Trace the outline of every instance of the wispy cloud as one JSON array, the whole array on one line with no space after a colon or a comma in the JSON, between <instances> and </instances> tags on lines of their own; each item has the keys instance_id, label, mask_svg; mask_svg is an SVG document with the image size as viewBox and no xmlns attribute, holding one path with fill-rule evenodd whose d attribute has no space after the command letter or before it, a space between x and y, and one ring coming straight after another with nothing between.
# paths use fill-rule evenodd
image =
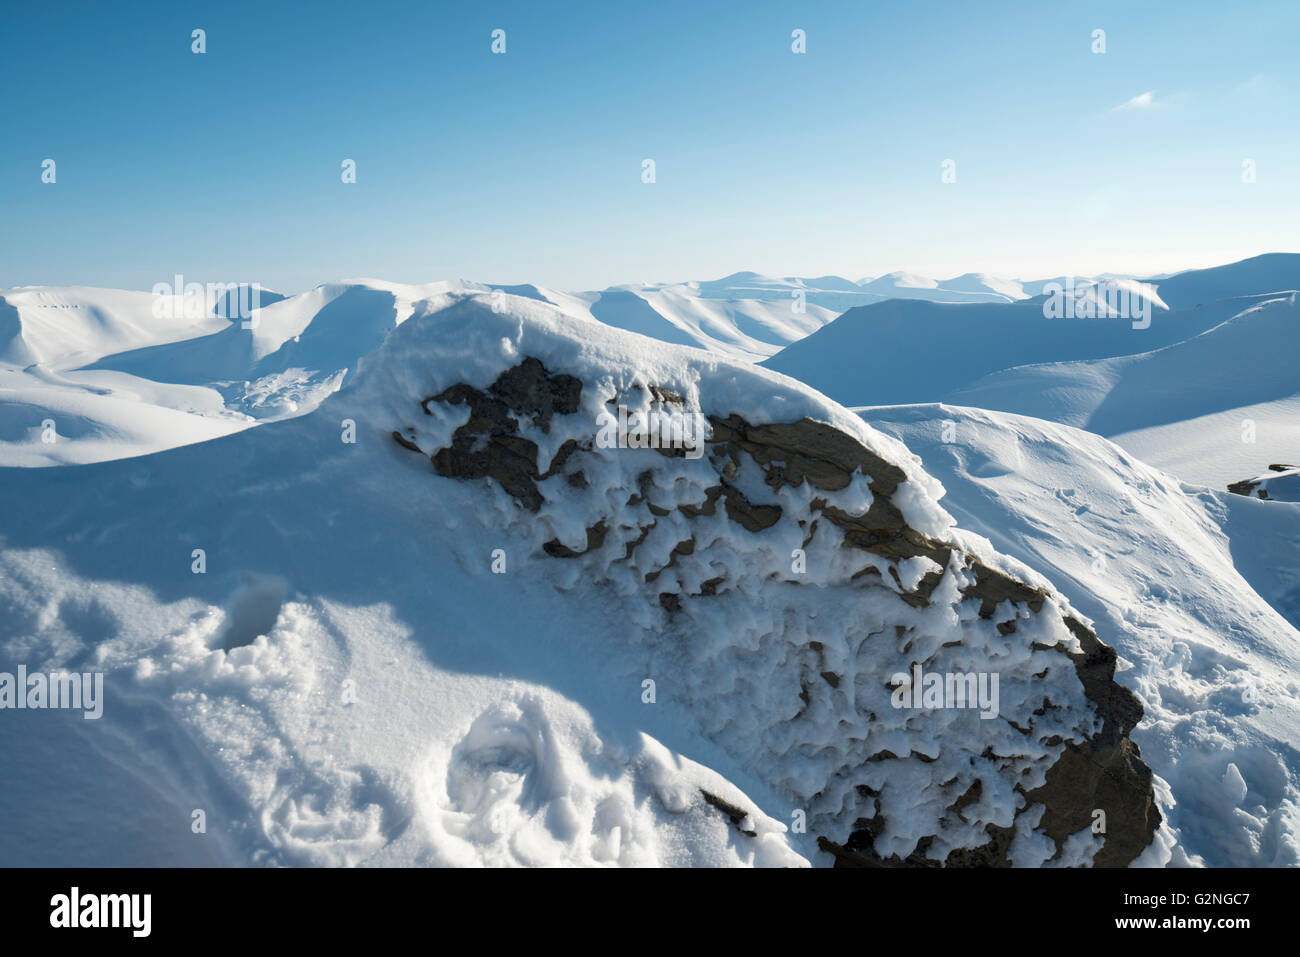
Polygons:
<instances>
[{"instance_id":1,"label":"wispy cloud","mask_svg":"<svg viewBox=\"0 0 1300 957\"><path fill-rule=\"evenodd\" d=\"M1114 111L1135 110L1144 110L1153 108L1157 105L1155 99L1155 91L1147 91L1113 108Z\"/></svg>"},{"instance_id":2,"label":"wispy cloud","mask_svg":"<svg viewBox=\"0 0 1300 957\"><path fill-rule=\"evenodd\" d=\"M1238 95L1251 95L1266 92L1272 85L1270 78L1263 74L1259 73L1254 75L1248 80L1238 84L1234 87L1233 92Z\"/></svg>"}]
</instances>

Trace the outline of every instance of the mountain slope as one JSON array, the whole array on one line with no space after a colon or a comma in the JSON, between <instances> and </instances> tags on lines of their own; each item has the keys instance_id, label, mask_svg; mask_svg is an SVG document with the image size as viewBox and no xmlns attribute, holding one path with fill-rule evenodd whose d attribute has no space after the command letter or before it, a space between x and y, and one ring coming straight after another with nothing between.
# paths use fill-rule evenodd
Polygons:
<instances>
[{"instance_id":1,"label":"mountain slope","mask_svg":"<svg viewBox=\"0 0 1300 957\"><path fill-rule=\"evenodd\" d=\"M936 280L901 271L859 283L863 290L880 297L882 301L888 299L917 299L934 302L1010 302L1027 298L1028 294L1021 288L1021 284L1013 280L1005 280L983 274L969 273L946 280Z\"/></svg>"},{"instance_id":2,"label":"mountain slope","mask_svg":"<svg viewBox=\"0 0 1300 957\"><path fill-rule=\"evenodd\" d=\"M986 376L1027 365L1098 360L1150 352L1201 334L1257 301L1300 288L1300 254L1276 253L1218 267L1143 281L1107 276L1104 282L1074 276L1017 285L1023 294L1034 296L1014 303L952 305L921 301L893 301L854 308L763 362L765 366L804 380L838 401L851 405L923 402L949 397L962 403L980 405L983 401L959 392ZM1073 318L1049 302L1045 287L1050 283L1073 286L1075 308L1104 300L1104 293L1133 292L1150 305L1148 327L1142 318ZM868 290L879 288L920 299L937 299L938 282L904 274L893 274L863 286ZM1044 407L1005 408L1053 418ZM958 277L952 285L970 287L970 277Z\"/></svg>"},{"instance_id":3,"label":"mountain slope","mask_svg":"<svg viewBox=\"0 0 1300 957\"><path fill-rule=\"evenodd\" d=\"M80 287L28 287L5 290L0 297L0 362L22 367L36 363L55 371L77 368L122 350L194 338L213 333L229 323L212 313L187 319L179 309L176 318L155 316L155 297L150 293Z\"/></svg>"},{"instance_id":4,"label":"mountain slope","mask_svg":"<svg viewBox=\"0 0 1300 957\"><path fill-rule=\"evenodd\" d=\"M1232 314L1233 309L1216 304L1196 311L1170 312L1155 310L1148 328L1134 328L1132 320L1115 318L1046 318L1041 301L967 305L898 300L852 310L761 364L768 368L801 379L843 404L858 405L932 401L997 371L1024 364L1123 355L1147 350L1196 335Z\"/></svg>"},{"instance_id":5,"label":"mountain slope","mask_svg":"<svg viewBox=\"0 0 1300 957\"><path fill-rule=\"evenodd\" d=\"M1174 309L1190 308L1216 300L1254 295L1272 294L1300 289L1300 253L1271 253L1212 268L1185 271L1153 282L1157 284L1161 297Z\"/></svg>"},{"instance_id":6,"label":"mountain slope","mask_svg":"<svg viewBox=\"0 0 1300 957\"><path fill-rule=\"evenodd\" d=\"M1108 359L1032 365L996 373L968 387L946 394L954 402L1059 421L1106 436L1145 460L1193 481L1220 487L1267 462L1291 459L1300 441L1300 423L1294 414L1300 405L1300 382L1294 357L1300 353L1300 312L1294 295L1227 300L1199 313L1227 307L1235 315L1204 333L1155 351Z\"/></svg>"}]
</instances>

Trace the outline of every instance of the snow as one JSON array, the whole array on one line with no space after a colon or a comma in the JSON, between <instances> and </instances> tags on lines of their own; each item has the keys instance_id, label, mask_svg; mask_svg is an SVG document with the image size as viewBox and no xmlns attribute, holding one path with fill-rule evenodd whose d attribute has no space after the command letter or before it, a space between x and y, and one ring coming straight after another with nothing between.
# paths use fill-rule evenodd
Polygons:
<instances>
[{"instance_id":1,"label":"snow","mask_svg":"<svg viewBox=\"0 0 1300 957\"><path fill-rule=\"evenodd\" d=\"M111 519L78 509L74 520L92 542L55 552L11 546L3 552L0 593L6 614L4 658L46 656L111 673L105 717L85 729L53 712L5 747L15 766L39 767L52 746L63 764L120 766L110 804L82 811L96 827L67 834L68 846L45 850L56 859L99 860L121 862L117 835L152 830L145 861L310 864L799 864L779 831L738 789L645 735L637 682L615 687L609 672L569 649L571 629L599 636L614 624L598 607L586 613L524 583L476 576L440 555L438 540L405 545L413 517L365 507L382 485L398 495L424 495L425 520L438 512L423 475L359 487L354 505L340 507L326 483L306 501L298 485L232 497L248 517L210 515L204 528L179 490L170 492L119 462L93 467L122 509ZM287 465L268 442L234 476L220 468L220 450L209 444L164 454L154 468L176 480L201 463L223 489L258 480L259 465ZM287 570L291 586L266 633L230 649L229 625L244 617L249 579ZM93 783L60 791L39 776L23 776L0 788L8 821L32 822L45 806L65 807ZM700 802L700 786L749 811L764 837L755 844ZM14 828L0 842L0 860L21 860L29 831ZM209 576L189 576L189 544L198 541L210 554ZM208 830L202 837L190 832L192 808L205 810ZM132 551L141 529L166 545ZM356 568L385 568L383 577L358 580ZM326 517L315 539L312 513ZM582 688L587 708L571 699ZM344 471L355 481L359 461ZM96 569L96 555L114 556Z\"/></svg>"},{"instance_id":2,"label":"snow","mask_svg":"<svg viewBox=\"0 0 1300 957\"><path fill-rule=\"evenodd\" d=\"M1063 746L1042 741L1094 730L1096 720L1070 665L1043 648L1078 645L1057 614L1024 619L1010 641L959 595L971 573L951 566L925 608L904 604L891 584L862 589L852 575L884 559L843 548L838 530L812 538L791 521L751 535L718 511L689 521L675 506L704 502L708 464L637 449L593 449L582 458L590 489L549 478L537 513L524 512L495 484L444 479L390 437L395 424L425 450L443 444L467 413L438 402L424 415L420 400L459 382L483 388L526 355L584 381L581 412L523 428L546 451L590 431L609 398L648 401L648 384L681 394L686 407L722 417L739 410L754 424L813 418L837 426L905 471L894 501L914 530L941 539L958 533L936 499L942 490L905 448L807 387L735 360L610 329L533 299L448 288L425 299L316 411L201 444L77 469L6 469L4 496L28 506L5 520L0 576L4 661L106 672L104 718L70 731L66 761L125 764L185 813L163 821L172 859L202 852L223 863L752 865L826 864L809 834L847 832L862 812L857 783L872 785L892 826L877 850L908 855L977 772L970 759L990 746L1014 758L1003 773L986 770L984 796L933 844L932 855L985 843L987 823L1009 823L1023 800L1011 785L1036 786ZM932 671L1000 673L1002 709L1030 711L1048 683L1054 704L1032 736L957 708L924 721L891 707L887 677L915 661ZM816 495L847 511L869 507L871 494L860 480L835 493L803 485L765 491L797 516ZM715 598L689 602L673 620L646 595L645 574L664 570L655 588L699 595L705 579L725 579ZM603 546L577 560L552 559L540 546L554 537L575 547L598 518L612 529ZM38 777L8 784L11 822L56 798ZM791 550L803 546L815 588L789 581ZM844 679L801 690L802 675L814 666ZM899 588L930 570L923 560L899 567ZM190 833L192 810L203 809L213 842ZM738 826L709 804L706 793L742 812ZM675 544L693 535L696 547L665 569ZM764 488L757 470L736 476L741 491ZM13 741L18 764L45 738ZM870 764L879 749L922 758ZM974 549L991 566L1018 569L983 546ZM647 469L652 500L631 504ZM808 832L790 830L796 810L807 814ZM505 575L490 570L495 550L509 563ZM205 573L194 574L194 549L204 549ZM666 512L648 533L651 504ZM339 439L351 421L358 441Z\"/></svg>"},{"instance_id":3,"label":"snow","mask_svg":"<svg viewBox=\"0 0 1300 957\"><path fill-rule=\"evenodd\" d=\"M946 280L937 280L899 270L872 280L862 280L859 284L862 289L877 296L882 301L888 299L915 299L936 302L1007 302L1025 299L1028 295L1017 281L990 276L986 274L968 273Z\"/></svg>"},{"instance_id":4,"label":"snow","mask_svg":"<svg viewBox=\"0 0 1300 957\"><path fill-rule=\"evenodd\" d=\"M810 333L832 319L836 313L817 302L819 295L792 283L777 290L728 289L723 295L706 295L688 285L610 289L595 294L586 314L605 324L677 344L697 346L719 354L756 361L776 353L786 345ZM805 292L804 302L796 303L790 292ZM565 311L578 316L584 314L571 308Z\"/></svg>"},{"instance_id":5,"label":"snow","mask_svg":"<svg viewBox=\"0 0 1300 957\"><path fill-rule=\"evenodd\" d=\"M1294 457L1300 426L1295 414L1300 395L1294 357L1300 353L1300 316L1294 292L1283 296L1228 300L1199 312L1232 311L1231 317L1200 334L1163 348L1123 357L1027 366L996 373L967 388L948 393L951 400L983 408L1015 412L1070 424L1112 439L1144 460L1195 482L1218 488L1257 472L1264 463Z\"/></svg>"},{"instance_id":6,"label":"snow","mask_svg":"<svg viewBox=\"0 0 1300 957\"><path fill-rule=\"evenodd\" d=\"M1295 289L1300 283L1300 254L1270 254L1215 268L1142 281L1110 276L1105 281L1150 303L1150 326L1122 317L1074 318L1048 318L1044 296L1009 304L962 305L900 300L853 309L762 364L801 379L846 405L878 405L935 401L1005 411L1072 425L1106 436L1149 463L1191 481L1218 489L1260 471L1268 462L1293 460L1300 437L1300 388L1293 359L1298 352ZM1105 302L1093 280L1072 280L1076 304ZM1027 292L1052 282L1064 286L1069 276L1023 286Z\"/></svg>"},{"instance_id":7,"label":"snow","mask_svg":"<svg viewBox=\"0 0 1300 957\"><path fill-rule=\"evenodd\" d=\"M1233 314L1224 306L1178 313L1156 310L1147 329L1135 329L1129 320L1110 318L1047 318L1041 300L1006 303L961 304L910 300L895 300L851 310L762 363L765 367L799 378L840 402L849 405L884 404L930 401L974 384L984 376L1027 364L1103 358L1141 352L1194 336Z\"/></svg>"},{"instance_id":8,"label":"snow","mask_svg":"<svg viewBox=\"0 0 1300 957\"><path fill-rule=\"evenodd\" d=\"M262 308L251 318L225 319L215 311L230 308L233 295L203 304L204 316L187 317L181 297L170 303L151 294L80 287L11 289L0 295L0 464L27 467L87 463L146 454L237 432L262 422L305 414L340 387L362 356L374 351L392 329L410 315L412 303L438 291L463 286L454 282L411 287L371 279L328 284L289 298L266 292Z\"/></svg>"},{"instance_id":9,"label":"snow","mask_svg":"<svg viewBox=\"0 0 1300 957\"><path fill-rule=\"evenodd\" d=\"M885 676L907 670L911 656L935 659L930 670L1002 674L1002 707L1031 710L1043 690L1030 676L1055 666L1052 695L1061 729L1092 721L1071 667L1029 648L1075 643L1058 618L1022 622L1019 638L1009 642L968 603L954 616L969 578L955 569L944 577L929 608L909 608L887 588L864 592L851 581L865 559L842 548L842 536L808 538L806 530L785 522L754 538L719 511L710 517L687 519L679 507L703 504L716 475L705 461L672 464L653 450L584 455L583 471L599 495L571 495L560 475L542 484L548 498L534 516L521 513L503 493L458 509L459 488L442 490L443 501L470 517L457 526L479 554L488 550L487 534L504 543L523 536L524 572L532 572L544 542L555 539L575 550L586 545L585 530L603 521L611 530L601 547L566 567L540 569L580 605L618 596L635 656L654 662L644 673L670 675L676 702L693 713L705 736L726 746L824 831L849 828L860 813L858 783L882 790L883 814L899 825L877 841L880 854L906 856L944 815L954 789L928 787L926 782L970 781L969 755L988 748L1022 756L1016 779L1031 789L1058 753L1026 740L1006 722L984 727L973 713L946 711L922 723L891 707ZM584 379L583 411L563 426L552 420L550 442L580 437L610 400L640 381L681 393L687 405L718 416L742 409L757 422L813 417L839 426L905 466L912 492L894 497L911 527L938 538L951 532L951 520L932 500L938 490L903 448L860 426L810 391L730 362L701 363L690 351L658 349L646 354L643 341L623 336L572 338L582 330L575 320L528 304L511 304L521 315L490 316L458 303L436 314L439 321L405 325L359 376L354 391L339 394L358 410L382 410L376 430L406 409L405 435L425 452L445 445L456 421L412 415L412 394L437 394L458 380L483 389L521 354L539 358L548 368ZM933 854L940 859L951 849L986 842L985 823L1009 824L1018 805L1011 780L989 788L967 826L936 839ZM690 538L694 547L657 580L656 589L698 596L704 582L722 575L726 582L708 602L689 602L674 624L643 602L645 577L664 568L675 545ZM842 675L850 694L817 693L801 707L799 673L791 657L814 641L820 646L821 669ZM838 493L799 487L775 490L775 500L791 515L805 515L814 496L846 510L869 506L868 490L853 484ZM789 583L791 551L804 546L817 589ZM882 747L898 755L920 754L931 759L887 768L864 763ZM734 480L743 493L773 498L753 464ZM916 626L916 644L883 637L901 622ZM900 568L900 580L917 579L929 569L924 561ZM626 504L643 488L651 499L635 507ZM459 344L447 361L445 342ZM625 559L631 541L642 543Z\"/></svg>"},{"instance_id":10,"label":"snow","mask_svg":"<svg viewBox=\"0 0 1300 957\"><path fill-rule=\"evenodd\" d=\"M767 357L829 321L836 314L816 300L854 295L839 289L823 293L800 280L780 281L776 289L748 299L744 288L716 287L706 296L691 283L574 294L528 284L504 285L462 281L407 285L370 278L324 284L294 297L259 289L262 306L245 330L241 317L223 318L235 302L234 293L202 303L205 315L187 318L182 296L166 303L149 293L79 287L35 287L7 290L0 294L0 464L26 467L77 464L142 455L237 432L260 423L306 414L344 384L363 356L373 353L391 330L410 316L414 303L455 290L489 294L498 309L506 295L548 303L573 316L752 361ZM52 419L62 436L79 440L76 444L50 442L41 424ZM798 305L789 293L797 290L806 297Z\"/></svg>"},{"instance_id":11,"label":"snow","mask_svg":"<svg viewBox=\"0 0 1300 957\"><path fill-rule=\"evenodd\" d=\"M1187 308L1217 300L1256 294L1276 293L1300 289L1300 253L1271 253L1212 268L1185 271L1150 282L1156 283L1163 299L1174 309Z\"/></svg>"},{"instance_id":12,"label":"snow","mask_svg":"<svg viewBox=\"0 0 1300 957\"><path fill-rule=\"evenodd\" d=\"M785 347L813 333L847 310L893 299L913 299L938 302L1009 302L1026 299L1029 295L1018 282L980 274L966 274L942 282L901 272L857 283L839 276L777 278L746 270L712 281L618 287L586 295L591 315L611 325L679 344L694 344L718 353L758 361L771 357ZM582 313L548 291L545 297L573 314Z\"/></svg>"},{"instance_id":13,"label":"snow","mask_svg":"<svg viewBox=\"0 0 1300 957\"><path fill-rule=\"evenodd\" d=\"M1245 481L1243 490L1245 494L1267 500L1290 502L1300 502L1300 468L1278 464L1271 467L1269 471Z\"/></svg>"}]
</instances>

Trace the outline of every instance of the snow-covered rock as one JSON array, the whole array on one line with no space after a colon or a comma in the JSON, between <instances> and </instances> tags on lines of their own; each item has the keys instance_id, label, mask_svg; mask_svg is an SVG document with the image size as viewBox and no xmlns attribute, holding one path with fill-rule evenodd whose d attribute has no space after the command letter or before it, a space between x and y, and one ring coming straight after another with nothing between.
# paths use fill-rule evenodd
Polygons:
<instances>
[{"instance_id":1,"label":"snow-covered rock","mask_svg":"<svg viewBox=\"0 0 1300 957\"><path fill-rule=\"evenodd\" d=\"M1282 464L1272 464L1268 471L1254 478L1231 483L1227 486L1228 491L1242 495L1253 496L1266 500L1274 500L1292 502L1300 502L1300 467Z\"/></svg>"},{"instance_id":2,"label":"snow-covered rock","mask_svg":"<svg viewBox=\"0 0 1300 957\"><path fill-rule=\"evenodd\" d=\"M75 468L2 470L4 500L24 503L0 523L0 670L104 672L103 718L28 709L3 725L13 762L38 766L56 745L61 763L105 768L104 801L84 808L104 836L156 817L145 858L187 862L545 864L1041 863L1118 865L1169 859L1172 838L1160 824L1162 791L1129 738L1142 707L1113 677L1115 654L1046 579L957 527L936 501L943 491L905 447L805 386L747 364L613 330L531 298L447 288L419 301L345 384L309 414L155 455ZM690 448L605 447L598 438L619 404L637 413L701 414L707 440ZM44 808L69 799L56 782L29 775L0 785L6 822L0 858L17 861ZM121 861L106 836L92 849L44 844L48 859ZM950 676L975 678L969 689L998 694L958 701ZM193 831L194 810L204 811L207 838Z\"/></svg>"},{"instance_id":3,"label":"snow-covered rock","mask_svg":"<svg viewBox=\"0 0 1300 957\"><path fill-rule=\"evenodd\" d=\"M493 322L469 301L456 303L397 333L356 387L387 412L395 443L436 473L490 492L497 505L474 510L484 527L523 537L530 567L582 601L593 587L616 595L629 629L621 640L654 653L675 701L692 711L702 731L807 813L810 827L841 863L1042 863L1050 859L1127 865L1148 847L1160 819L1149 774L1127 736L1142 712L1136 699L1113 682L1114 655L1043 580L960 537L934 499L941 491L905 452L806 389L721 361L703 363L680 351L642 352L636 340L588 337L572 320L530 306ZM646 416L700 415L710 432L698 459L673 449L603 448L596 439L604 412L622 406ZM1000 675L998 716L950 707L899 710L896 686L926 674ZM1109 817L1109 832L1094 838L1091 829L1097 809ZM449 341L464 350L452 363L441 355Z\"/></svg>"}]
</instances>

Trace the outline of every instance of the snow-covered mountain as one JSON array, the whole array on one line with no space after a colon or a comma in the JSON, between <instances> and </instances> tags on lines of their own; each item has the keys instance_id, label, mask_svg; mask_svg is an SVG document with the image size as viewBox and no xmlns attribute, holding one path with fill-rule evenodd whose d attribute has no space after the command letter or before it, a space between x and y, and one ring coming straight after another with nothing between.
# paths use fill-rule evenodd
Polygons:
<instances>
[{"instance_id":1,"label":"snow-covered mountain","mask_svg":"<svg viewBox=\"0 0 1300 957\"><path fill-rule=\"evenodd\" d=\"M709 281L619 286L599 292L577 294L588 312L605 323L679 344L696 345L716 352L759 361L816 331L840 314L852 309L896 299L910 299L930 302L1005 303L1027 299L1039 292L1042 283L1027 283L974 273L938 281L902 272L857 282L838 276L776 278L747 270ZM573 311L572 303L564 304L548 292L546 298Z\"/></svg>"},{"instance_id":2,"label":"snow-covered mountain","mask_svg":"<svg viewBox=\"0 0 1300 957\"><path fill-rule=\"evenodd\" d=\"M1201 310L1167 311L1154 308L1149 328L1137 329L1126 319L1046 318L1041 300L966 305L909 300L895 300L852 310L762 363L766 367L800 379L839 401L852 405L903 403L931 400L972 384L984 376L1020 365L1131 354L1194 336L1232 315L1232 306L1216 304Z\"/></svg>"},{"instance_id":3,"label":"snow-covered mountain","mask_svg":"<svg viewBox=\"0 0 1300 957\"><path fill-rule=\"evenodd\" d=\"M1216 267L1183 271L1167 277L1147 280L1158 287L1162 299L1173 309L1191 308L1218 300L1250 295L1262 295L1300 289L1300 254L1288 253L1270 253Z\"/></svg>"},{"instance_id":4,"label":"snow-covered mountain","mask_svg":"<svg viewBox=\"0 0 1300 957\"><path fill-rule=\"evenodd\" d=\"M946 280L937 280L900 271L870 280L863 280L858 284L865 291L879 297L879 301L890 299L915 299L933 302L1010 302L1024 299L1032 295L1018 280L1001 279L984 274L968 273Z\"/></svg>"},{"instance_id":5,"label":"snow-covered mountain","mask_svg":"<svg viewBox=\"0 0 1300 957\"><path fill-rule=\"evenodd\" d=\"M855 293L806 285L804 280L770 280L753 273L740 273L712 283L692 283L615 287L598 292L580 294L582 306L568 305L569 314L588 315L607 325L658 338L671 343L696 346L720 354L756 361L767 357L821 327L841 311L866 299Z\"/></svg>"},{"instance_id":6,"label":"snow-covered mountain","mask_svg":"<svg viewBox=\"0 0 1300 957\"><path fill-rule=\"evenodd\" d=\"M160 298L149 293L79 287L26 287L0 292L0 465L77 464L157 451L236 432L255 424L307 413L338 388L384 337L410 314L414 301L454 289L518 296L554 305L569 314L676 344L752 361L763 360L821 328L840 312L883 297L841 277L775 279L750 272L708 282L611 287L602 291L571 293L530 284L500 285L464 281L411 285L364 279L326 284L293 297L260 288L256 318L239 316L235 292L209 298L196 313L179 298L160 311ZM49 442L48 422L77 444Z\"/></svg>"},{"instance_id":7,"label":"snow-covered mountain","mask_svg":"<svg viewBox=\"0 0 1300 957\"><path fill-rule=\"evenodd\" d=\"M948 393L953 401L988 409L1010 411L1073 425L1110 438L1145 461L1196 482L1218 488L1242 476L1244 459L1255 465L1292 458L1300 442L1300 382L1295 358L1300 354L1300 309L1293 291L1279 296L1255 296L1223 301L1190 312L1218 315L1224 307L1235 314L1201 334L1151 351L1105 359L1032 365L994 373L966 388Z\"/></svg>"},{"instance_id":8,"label":"snow-covered mountain","mask_svg":"<svg viewBox=\"0 0 1300 957\"><path fill-rule=\"evenodd\" d=\"M157 451L236 432L258 423L307 413L344 383L362 357L374 351L389 332L411 314L413 303L454 289L503 296L518 296L552 304L569 314L666 341L750 360L762 359L820 327L837 313L817 301L824 295L843 298L843 291L824 294L798 280L766 291L715 283L704 295L695 284L613 288L598 292L569 293L529 284L495 285L461 281L411 285L363 279L326 284L290 298L262 289L256 316L240 317L229 293L191 310L148 293L80 287L29 287L0 291L0 465L77 464ZM47 421L76 444L50 442ZM790 290L806 294L797 301Z\"/></svg>"},{"instance_id":9,"label":"snow-covered mountain","mask_svg":"<svg viewBox=\"0 0 1300 957\"><path fill-rule=\"evenodd\" d=\"M255 424L308 412L341 384L360 356L374 350L410 310L412 302L447 283L424 288L362 282L325 285L297 297L265 296L262 307L246 319L221 317L227 302L203 302L197 310L147 293L85 288L30 288L5 291L0 297L0 465L76 464L147 453L230 434Z\"/></svg>"}]
</instances>

